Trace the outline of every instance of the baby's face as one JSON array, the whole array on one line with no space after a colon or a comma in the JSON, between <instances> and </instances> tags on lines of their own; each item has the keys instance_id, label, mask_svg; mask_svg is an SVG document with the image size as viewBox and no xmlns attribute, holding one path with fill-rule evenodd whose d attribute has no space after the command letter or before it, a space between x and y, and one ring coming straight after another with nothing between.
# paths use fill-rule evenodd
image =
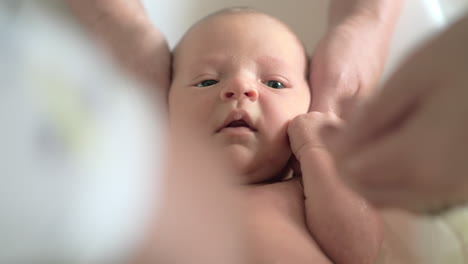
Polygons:
<instances>
[{"instance_id":1,"label":"baby's face","mask_svg":"<svg viewBox=\"0 0 468 264\"><path fill-rule=\"evenodd\" d=\"M245 177L244 181L248 183L260 182L277 175L287 163L291 155L287 133L287 124L297 115L307 112L311 97L305 74L307 60L301 44L287 28L273 19L261 14L242 13L218 15L202 22L190 31L179 46L174 61L174 73L169 98L171 124L177 129L192 129L194 135L203 135L221 147L239 173Z\"/></svg>"}]
</instances>

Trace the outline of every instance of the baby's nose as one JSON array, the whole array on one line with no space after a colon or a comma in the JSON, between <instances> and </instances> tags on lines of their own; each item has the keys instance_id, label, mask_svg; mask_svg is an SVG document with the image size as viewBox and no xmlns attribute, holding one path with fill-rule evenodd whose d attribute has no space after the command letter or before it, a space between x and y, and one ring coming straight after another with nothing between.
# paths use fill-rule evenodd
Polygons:
<instances>
[{"instance_id":1,"label":"baby's nose","mask_svg":"<svg viewBox=\"0 0 468 264\"><path fill-rule=\"evenodd\" d=\"M252 101L256 101L258 98L258 90L252 85L241 84L235 85L237 84L232 84L227 87L221 91L221 99L225 101L232 100L237 100L248 99Z\"/></svg>"}]
</instances>

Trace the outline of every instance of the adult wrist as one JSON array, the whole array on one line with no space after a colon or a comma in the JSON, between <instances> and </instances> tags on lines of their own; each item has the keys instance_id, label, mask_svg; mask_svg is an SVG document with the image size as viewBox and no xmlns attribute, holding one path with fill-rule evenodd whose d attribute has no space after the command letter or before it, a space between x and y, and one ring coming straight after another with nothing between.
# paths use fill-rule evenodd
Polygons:
<instances>
[{"instance_id":1,"label":"adult wrist","mask_svg":"<svg viewBox=\"0 0 468 264\"><path fill-rule=\"evenodd\" d=\"M404 0L395 0L391 1L383 0L330 0L328 23L331 27L342 24L343 22L356 21L360 23L370 23L376 25L383 24L381 25L393 26L396 22L404 2Z\"/></svg>"},{"instance_id":2,"label":"adult wrist","mask_svg":"<svg viewBox=\"0 0 468 264\"><path fill-rule=\"evenodd\" d=\"M152 23L140 1L114 0L68 0L68 4L73 12L92 34L102 42L106 48L110 50L119 63L145 81L161 84L164 86L169 86L169 73L170 55L167 43L163 35ZM158 58L154 58L157 54Z\"/></svg>"}]
</instances>

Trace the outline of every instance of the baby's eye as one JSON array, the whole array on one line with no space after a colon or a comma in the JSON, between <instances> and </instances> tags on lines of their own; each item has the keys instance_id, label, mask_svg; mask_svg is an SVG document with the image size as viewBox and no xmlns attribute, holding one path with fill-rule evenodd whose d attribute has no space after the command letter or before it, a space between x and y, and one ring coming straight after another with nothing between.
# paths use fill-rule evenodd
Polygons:
<instances>
[{"instance_id":1,"label":"baby's eye","mask_svg":"<svg viewBox=\"0 0 468 264\"><path fill-rule=\"evenodd\" d=\"M286 87L279 81L269 80L271 81L264 82L264 84L272 88L277 89L282 89Z\"/></svg>"},{"instance_id":2,"label":"baby's eye","mask_svg":"<svg viewBox=\"0 0 468 264\"><path fill-rule=\"evenodd\" d=\"M215 80L203 80L205 81L201 81L201 82L195 85L198 87L205 87L213 85L219 82Z\"/></svg>"}]
</instances>

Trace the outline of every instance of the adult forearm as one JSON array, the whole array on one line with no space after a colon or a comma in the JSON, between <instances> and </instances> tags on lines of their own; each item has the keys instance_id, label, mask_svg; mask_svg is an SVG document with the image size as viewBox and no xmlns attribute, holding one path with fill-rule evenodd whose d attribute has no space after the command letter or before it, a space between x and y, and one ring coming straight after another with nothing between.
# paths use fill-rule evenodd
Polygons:
<instances>
[{"instance_id":1,"label":"adult forearm","mask_svg":"<svg viewBox=\"0 0 468 264\"><path fill-rule=\"evenodd\" d=\"M153 86L157 85L164 93L169 86L170 54L167 43L163 35L150 21L140 1L136 0L68 0L70 6L76 15L91 32L96 37L103 43L105 47L111 51L118 63L126 68L146 82Z\"/></svg>"},{"instance_id":2,"label":"adult forearm","mask_svg":"<svg viewBox=\"0 0 468 264\"><path fill-rule=\"evenodd\" d=\"M372 23L379 23L388 26L393 27L399 16L404 0L330 0L329 15L329 26L335 26L340 24L344 21L351 19L364 20L372 21Z\"/></svg>"},{"instance_id":3,"label":"adult forearm","mask_svg":"<svg viewBox=\"0 0 468 264\"><path fill-rule=\"evenodd\" d=\"M378 54L373 54L377 60L375 63L379 64L382 71L389 50L395 27L401 12L405 0L330 0L328 26L330 30L337 30L341 32L350 32L366 34L366 32L374 32L373 38L368 45L375 45L379 48L374 49L370 49L378 52Z\"/></svg>"},{"instance_id":4,"label":"adult forearm","mask_svg":"<svg viewBox=\"0 0 468 264\"><path fill-rule=\"evenodd\" d=\"M331 112L340 115L350 110L337 105L343 99L358 99L366 96L378 85L386 60L394 31L404 0L330 0L328 27L324 36L317 45L311 62L310 83L314 90L314 96L312 100L311 110Z\"/></svg>"},{"instance_id":5,"label":"adult forearm","mask_svg":"<svg viewBox=\"0 0 468 264\"><path fill-rule=\"evenodd\" d=\"M136 0L131 1L127 0L68 0L69 4L78 15L86 22L96 25L103 25L109 22L123 24L129 24L129 20L120 20L123 18L132 18L132 21L138 22L134 19L139 19L143 20L146 19L146 14L140 1Z\"/></svg>"}]
</instances>

